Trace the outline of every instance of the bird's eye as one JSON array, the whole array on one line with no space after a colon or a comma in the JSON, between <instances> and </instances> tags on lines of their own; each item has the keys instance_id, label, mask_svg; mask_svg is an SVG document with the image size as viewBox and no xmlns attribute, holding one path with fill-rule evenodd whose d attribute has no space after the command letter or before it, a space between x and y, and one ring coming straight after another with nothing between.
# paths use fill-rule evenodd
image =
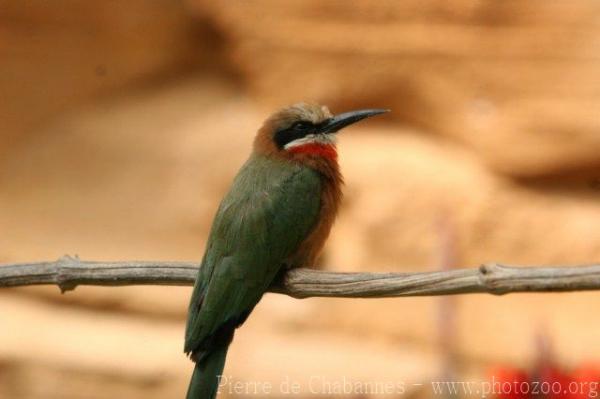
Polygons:
<instances>
[{"instance_id":1,"label":"bird's eye","mask_svg":"<svg viewBox=\"0 0 600 399\"><path fill-rule=\"evenodd\" d=\"M299 131L304 131L309 129L313 126L312 125L310 122L304 121L296 121L292 126L293 129Z\"/></svg>"}]
</instances>

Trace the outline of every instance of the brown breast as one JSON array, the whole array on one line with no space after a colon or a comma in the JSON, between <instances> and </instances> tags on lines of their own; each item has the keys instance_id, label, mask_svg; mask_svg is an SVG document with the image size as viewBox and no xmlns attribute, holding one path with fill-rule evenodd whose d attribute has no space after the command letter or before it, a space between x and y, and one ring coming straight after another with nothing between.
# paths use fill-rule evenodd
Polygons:
<instances>
[{"instance_id":1,"label":"brown breast","mask_svg":"<svg viewBox=\"0 0 600 399\"><path fill-rule=\"evenodd\" d=\"M286 263L290 267L314 267L317 259L322 250L338 212L342 197L342 190L343 180L336 158L327 158L306 154L297 154L297 161L309 166L316 170L320 173L323 185L321 195L321 206L319 218L317 224L310 234L301 244L296 252L290 257Z\"/></svg>"}]
</instances>

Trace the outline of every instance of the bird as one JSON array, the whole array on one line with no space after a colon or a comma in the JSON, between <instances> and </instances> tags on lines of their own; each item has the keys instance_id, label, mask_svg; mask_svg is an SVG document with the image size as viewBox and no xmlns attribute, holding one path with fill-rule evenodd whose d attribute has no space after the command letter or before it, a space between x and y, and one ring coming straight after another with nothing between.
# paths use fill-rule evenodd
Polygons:
<instances>
[{"instance_id":1,"label":"bird","mask_svg":"<svg viewBox=\"0 0 600 399\"><path fill-rule=\"evenodd\" d=\"M364 109L333 115L326 106L313 103L299 103L282 108L267 118L256 134L250 156L238 172L229 191L222 200L214 218L189 304L185 335L184 351L195 364L186 399L214 399L217 395L219 380L224 368L227 352L235 331L244 322L278 275L291 268L314 266L333 225L341 203L343 179L338 163L336 139L340 130L363 119L388 112L386 109Z\"/></svg>"}]
</instances>

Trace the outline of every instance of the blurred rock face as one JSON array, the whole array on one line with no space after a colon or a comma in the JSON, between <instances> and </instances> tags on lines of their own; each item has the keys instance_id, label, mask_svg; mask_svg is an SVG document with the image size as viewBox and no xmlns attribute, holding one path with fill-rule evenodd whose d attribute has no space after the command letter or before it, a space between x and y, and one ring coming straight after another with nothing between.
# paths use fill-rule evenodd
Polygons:
<instances>
[{"instance_id":1,"label":"blurred rock face","mask_svg":"<svg viewBox=\"0 0 600 399\"><path fill-rule=\"evenodd\" d=\"M176 73L211 57L203 56L209 49L210 33L202 31L202 26L195 26L192 18L182 6L165 0L151 1L144 0L91 2L80 0L64 0L52 3L41 0L23 2L8 0L0 8L0 31L3 39L0 48L0 95L3 99L0 114L3 130L0 140L0 154L13 141L21 139L23 134L52 120L55 116L96 96L111 94L132 83Z\"/></svg>"},{"instance_id":2,"label":"blurred rock face","mask_svg":"<svg viewBox=\"0 0 600 399\"><path fill-rule=\"evenodd\" d=\"M15 4L0 10L11 38L8 63L0 63L0 89L12 97L0 139L5 154L0 160L0 262L54 259L67 252L88 259L200 259L215 209L249 151L255 130L276 105L310 99L327 103L335 113L361 107L384 106L394 109L387 119L356 126L340 134L340 161L346 180L344 204L321 263L330 269L342 271L430 271L445 263L469 267L490 261L528 265L596 262L600 257L600 176L596 109L599 82L594 74L597 5L592 2L415 2L345 2L297 1L211 2L188 0L189 10L171 1L100 2L64 1L64 13L57 14L44 2L28 2L26 8ZM181 352L183 325L190 290L165 287L83 288L61 297L53 287L0 292L0 397L45 398L181 397L192 366ZM395 300L296 300L269 294L236 337L226 372L242 380L280 381L290 376L303 380L316 373L332 380L348 374L358 380L428 380L439 371L438 297ZM595 334L599 322L588 317L588 309L600 305L596 294L567 295L469 296L457 298L456 350L464 366L477 369L491 360L529 361L531 338L540 325L557 337L558 354L568 363L600 355ZM443 241L452 241L454 255L444 254ZM96 70L100 57L106 69ZM36 34L43 26L48 35Z\"/></svg>"},{"instance_id":3,"label":"blurred rock face","mask_svg":"<svg viewBox=\"0 0 600 399\"><path fill-rule=\"evenodd\" d=\"M478 153L483 161L498 171L515 176L532 177L600 168L600 124L597 113L600 96L599 59L600 46L596 22L600 15L600 5L592 0L549 2L543 0L502 2L467 0L401 1L355 1L351 5L343 1L217 1L191 0L201 14L210 16L228 39L232 50L231 59L257 97L269 104L279 104L297 100L297 94L346 107L380 104L383 99L398 120L459 140Z\"/></svg>"}]
</instances>

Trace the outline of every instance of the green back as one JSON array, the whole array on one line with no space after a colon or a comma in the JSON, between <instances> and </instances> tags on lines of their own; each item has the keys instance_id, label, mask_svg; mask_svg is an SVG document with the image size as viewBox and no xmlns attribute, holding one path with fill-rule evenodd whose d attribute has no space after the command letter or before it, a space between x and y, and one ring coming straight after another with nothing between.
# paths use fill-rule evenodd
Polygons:
<instances>
[{"instance_id":1,"label":"green back","mask_svg":"<svg viewBox=\"0 0 600 399\"><path fill-rule=\"evenodd\" d=\"M189 310L186 332L185 352L205 351L210 345L213 335L224 326L235 327L241 323L260 299L277 274L286 258L293 253L316 225L320 208L321 180L317 172L302 165L257 155L253 155L242 168L235 179L232 187L221 203L213 223L206 250L194 289Z\"/></svg>"}]
</instances>

